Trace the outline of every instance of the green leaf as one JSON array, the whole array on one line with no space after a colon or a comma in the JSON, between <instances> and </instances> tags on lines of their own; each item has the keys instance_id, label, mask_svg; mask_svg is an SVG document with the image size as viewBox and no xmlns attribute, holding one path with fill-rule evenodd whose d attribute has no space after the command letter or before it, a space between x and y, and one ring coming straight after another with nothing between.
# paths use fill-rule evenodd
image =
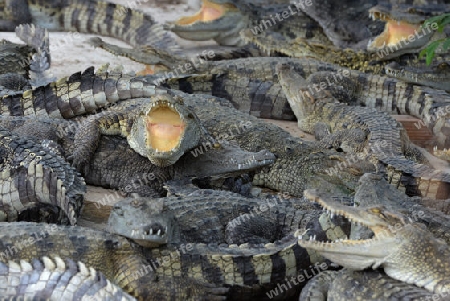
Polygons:
<instances>
[{"instance_id":1,"label":"green leaf","mask_svg":"<svg viewBox=\"0 0 450 301\"><path fill-rule=\"evenodd\" d=\"M450 39L446 39L443 43L442 47L444 51L448 50L450 46Z\"/></svg>"},{"instance_id":2,"label":"green leaf","mask_svg":"<svg viewBox=\"0 0 450 301\"><path fill-rule=\"evenodd\" d=\"M450 24L450 16L446 16L439 24L438 32L442 32L444 28L447 24Z\"/></svg>"},{"instance_id":3,"label":"green leaf","mask_svg":"<svg viewBox=\"0 0 450 301\"><path fill-rule=\"evenodd\" d=\"M439 45L440 45L442 41L440 40L436 40L438 41L434 41L427 46L427 48L425 48L426 52L426 64L429 65L431 64L431 62L435 55L435 51Z\"/></svg>"}]
</instances>

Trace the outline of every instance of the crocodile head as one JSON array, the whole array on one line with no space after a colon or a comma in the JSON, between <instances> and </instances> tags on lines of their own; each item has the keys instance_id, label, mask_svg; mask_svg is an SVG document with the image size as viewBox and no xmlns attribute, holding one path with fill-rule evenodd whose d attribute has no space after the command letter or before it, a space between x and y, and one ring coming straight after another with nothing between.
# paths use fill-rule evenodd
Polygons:
<instances>
[{"instance_id":1,"label":"crocodile head","mask_svg":"<svg viewBox=\"0 0 450 301\"><path fill-rule=\"evenodd\" d=\"M248 19L235 4L234 1L226 0L202 0L202 5L199 11L195 14L191 16L182 17L171 23L166 24L166 29L170 30L180 37L185 39L197 41L203 41L213 39L221 45L234 46L240 46L242 42L239 36L239 31L247 26Z\"/></svg>"},{"instance_id":2,"label":"crocodile head","mask_svg":"<svg viewBox=\"0 0 450 301\"><path fill-rule=\"evenodd\" d=\"M446 90L450 91L450 66L449 62L443 62L435 64L431 66L422 66L419 68L411 66L402 66L396 62L392 62L384 67L385 71L388 76L396 78L406 82L428 86L438 89Z\"/></svg>"},{"instance_id":3,"label":"crocodile head","mask_svg":"<svg viewBox=\"0 0 450 301\"><path fill-rule=\"evenodd\" d=\"M241 149L237 144L230 142L224 142L210 149L202 148L196 148L192 150L177 162L180 177L194 178L204 178L208 177L217 178L222 178L255 170L273 163L275 160L275 155L265 149L258 152L252 152Z\"/></svg>"},{"instance_id":4,"label":"crocodile head","mask_svg":"<svg viewBox=\"0 0 450 301\"><path fill-rule=\"evenodd\" d=\"M299 243L302 247L317 251L325 257L345 267L356 270L362 270L370 267L374 268L383 267L386 274L395 279L422 287L434 292L450 291L450 262L449 258L450 252L449 247L442 241L435 239L432 235L423 225L412 223L403 215L390 211L383 206L359 207L349 207L325 198L313 190L305 190L304 194L306 198L321 205L332 214L342 215L353 222L366 226L374 233L373 238L362 240L341 240L333 242L317 242L313 239L308 241L299 239Z\"/></svg>"},{"instance_id":5,"label":"crocodile head","mask_svg":"<svg viewBox=\"0 0 450 301\"><path fill-rule=\"evenodd\" d=\"M127 138L130 145L136 152L150 160L154 164L161 167L170 165L174 163L188 150L196 146L199 142L202 132L202 128L201 123L197 117L191 109L184 105L180 97L164 94L154 96L149 103L143 108L133 124L131 131Z\"/></svg>"},{"instance_id":6,"label":"crocodile head","mask_svg":"<svg viewBox=\"0 0 450 301\"><path fill-rule=\"evenodd\" d=\"M375 20L381 20L386 22L384 31L374 39L369 42L367 49L370 52L376 52L380 60L384 60L393 58L405 53L413 53L417 52L427 44L435 33L435 29L437 29L437 25L433 23L423 27L422 25L426 19L435 15L440 14L445 10L437 5L428 5L411 7L410 5L401 5L393 6L386 4L379 4L369 10L369 15Z\"/></svg>"},{"instance_id":7,"label":"crocodile head","mask_svg":"<svg viewBox=\"0 0 450 301\"><path fill-rule=\"evenodd\" d=\"M155 247L172 242L175 238L178 230L174 216L168 212L163 212L163 202L157 200L141 198L127 198L115 204L111 211L108 221L107 228L109 232L123 236L128 238L145 247ZM145 212L148 214L141 214Z\"/></svg>"},{"instance_id":8,"label":"crocodile head","mask_svg":"<svg viewBox=\"0 0 450 301\"><path fill-rule=\"evenodd\" d=\"M306 118L309 114L315 110L317 105L320 105L326 102L334 101L330 94L329 94L336 85L331 85L327 84L327 89L323 89L321 84L322 80L319 78L315 79L311 77L307 80L302 77L301 74L292 69L290 65L286 64L279 64L275 67L278 74L279 82L294 113L298 119L299 123ZM325 77L322 82L327 83ZM320 76L320 71L316 75Z\"/></svg>"}]
</instances>

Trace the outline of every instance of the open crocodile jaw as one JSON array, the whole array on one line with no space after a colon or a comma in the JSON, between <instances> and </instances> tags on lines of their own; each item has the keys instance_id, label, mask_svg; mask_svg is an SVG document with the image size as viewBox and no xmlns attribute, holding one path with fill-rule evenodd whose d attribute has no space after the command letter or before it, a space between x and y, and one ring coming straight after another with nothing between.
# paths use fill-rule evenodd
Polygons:
<instances>
[{"instance_id":1,"label":"open crocodile jaw","mask_svg":"<svg viewBox=\"0 0 450 301\"><path fill-rule=\"evenodd\" d=\"M331 213L343 216L351 221L369 228L374 234L373 239L357 240L352 240L348 239L331 242L319 242L315 241L315 237L310 237L310 240L304 240L302 235L299 235L299 245L305 248L317 251L325 257L338 264L351 269L360 270L371 267L377 268L384 263L389 255L396 252L399 243L391 229L391 225L382 218L376 215L384 216L378 207L368 208L369 215L361 215L362 210L357 208L346 206L330 200L325 201L321 198L313 191L305 189L304 194L306 198L318 203ZM404 224L403 220L399 219L400 224Z\"/></svg>"},{"instance_id":2,"label":"open crocodile jaw","mask_svg":"<svg viewBox=\"0 0 450 301\"><path fill-rule=\"evenodd\" d=\"M187 151L196 146L200 139L201 131L201 127L192 112L181 103L165 95L163 96L155 96L150 104L145 107L133 123L130 133L127 138L130 147L142 156L147 158L154 164L160 167L165 167L173 164Z\"/></svg>"},{"instance_id":3,"label":"open crocodile jaw","mask_svg":"<svg viewBox=\"0 0 450 301\"><path fill-rule=\"evenodd\" d=\"M146 128L148 137L147 146L156 150L156 152L169 152L180 146L180 142L184 134L186 125L179 113L169 104L165 104L157 107L152 107L146 118Z\"/></svg>"},{"instance_id":4,"label":"open crocodile jaw","mask_svg":"<svg viewBox=\"0 0 450 301\"><path fill-rule=\"evenodd\" d=\"M176 34L182 38L190 40L201 41L208 40L219 37L222 33L222 31L233 30L237 25L242 17L239 10L236 6L228 3L220 4L212 2L208 0L203 0L201 8L197 13L191 16L182 17L172 23L169 23L169 29L176 33Z\"/></svg>"},{"instance_id":5,"label":"open crocodile jaw","mask_svg":"<svg viewBox=\"0 0 450 301\"><path fill-rule=\"evenodd\" d=\"M387 15L381 12L370 10L369 13L373 20L378 20L376 19L386 21L385 30L373 40L369 42L367 49L370 52L374 52L385 54L379 59L389 59L405 53L413 52L419 49L428 42L433 32L431 31L421 33L421 24L414 24L404 21L399 21L392 19Z\"/></svg>"}]
</instances>

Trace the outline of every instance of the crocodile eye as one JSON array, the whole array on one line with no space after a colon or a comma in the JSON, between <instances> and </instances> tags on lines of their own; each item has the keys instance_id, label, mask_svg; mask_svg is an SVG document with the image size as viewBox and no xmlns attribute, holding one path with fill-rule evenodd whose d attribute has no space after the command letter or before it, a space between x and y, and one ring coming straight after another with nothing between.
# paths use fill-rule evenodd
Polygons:
<instances>
[{"instance_id":1,"label":"crocodile eye","mask_svg":"<svg viewBox=\"0 0 450 301\"><path fill-rule=\"evenodd\" d=\"M194 119L194 117L192 113L190 113L186 116L189 117L187 118Z\"/></svg>"},{"instance_id":2,"label":"crocodile eye","mask_svg":"<svg viewBox=\"0 0 450 301\"><path fill-rule=\"evenodd\" d=\"M179 104L183 105L184 103L184 101L182 97L180 96L175 96L174 98Z\"/></svg>"},{"instance_id":3,"label":"crocodile eye","mask_svg":"<svg viewBox=\"0 0 450 301\"><path fill-rule=\"evenodd\" d=\"M440 63L437 67L438 69L443 70L450 70L450 66L449 63L445 62Z\"/></svg>"},{"instance_id":4,"label":"crocodile eye","mask_svg":"<svg viewBox=\"0 0 450 301\"><path fill-rule=\"evenodd\" d=\"M381 211L377 208L373 208L371 211L376 214L381 214Z\"/></svg>"}]
</instances>

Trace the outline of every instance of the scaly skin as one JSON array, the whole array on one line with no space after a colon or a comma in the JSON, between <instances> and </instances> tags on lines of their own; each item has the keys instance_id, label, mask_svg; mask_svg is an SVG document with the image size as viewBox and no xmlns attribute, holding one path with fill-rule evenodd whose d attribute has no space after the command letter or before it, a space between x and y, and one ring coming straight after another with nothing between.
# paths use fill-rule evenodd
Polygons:
<instances>
[{"instance_id":1,"label":"scaly skin","mask_svg":"<svg viewBox=\"0 0 450 301\"><path fill-rule=\"evenodd\" d=\"M146 246L152 246L168 243L154 249L147 249L152 258L157 258L175 250L182 250L177 254L172 254L168 262L156 270L158 274L190 276L207 281L219 286L225 285L230 286L229 299L236 300L246 300L250 299L268 300L266 293L275 287L278 282L302 275L304 269L322 263L322 259L290 242L296 239L292 234L298 229L315 228L310 233L325 239L337 239L345 236L346 228L333 229L320 218L321 212L303 200L297 199L285 199L271 196L266 199L249 199L230 192L210 190L198 190L181 198L176 196L157 199L126 199L115 205L108 222L110 231L126 236ZM297 290L293 286L292 289L280 295L285 298Z\"/></svg>"},{"instance_id":2,"label":"scaly skin","mask_svg":"<svg viewBox=\"0 0 450 301\"><path fill-rule=\"evenodd\" d=\"M279 33L284 36L296 36L306 38L312 38L325 42L327 39L321 28L317 23L302 12L299 5L291 4L276 4L272 3L263 5L254 4L249 1L219 0L203 0L201 8L199 12L192 16L183 17L173 22L167 23L164 27L181 37L190 40L205 40L214 39L219 45L236 46L241 46L246 43L240 38L239 34L240 30L247 28L252 28L257 32L262 31L268 28ZM287 17L283 17L282 22L280 22L281 15L284 11Z\"/></svg>"},{"instance_id":3,"label":"scaly skin","mask_svg":"<svg viewBox=\"0 0 450 301\"><path fill-rule=\"evenodd\" d=\"M341 74L347 69L331 64L324 63L312 59L272 58L247 58L206 64L207 68L204 74L180 77L166 80L164 85L190 93L205 93L229 99L238 109L259 117L292 120L294 117L285 95L281 90L275 68L278 63L288 64L301 73L304 78L317 71L333 71L337 74ZM407 114L421 119L417 126L427 126L436 137L436 144L442 147L450 147L450 98L447 93L426 87L418 86L384 76L363 73L349 69L348 78L359 83L361 92L358 105L374 108L393 114Z\"/></svg>"},{"instance_id":4,"label":"scaly skin","mask_svg":"<svg viewBox=\"0 0 450 301\"><path fill-rule=\"evenodd\" d=\"M431 300L434 294L424 289L393 279L378 271L353 271L345 269L339 271L324 271L309 281L303 290L298 301L321 301L332 300L336 301L357 300L367 300L371 301L382 300L388 301L409 300Z\"/></svg>"},{"instance_id":5,"label":"scaly skin","mask_svg":"<svg viewBox=\"0 0 450 301\"><path fill-rule=\"evenodd\" d=\"M229 289L216 288L211 285L189 278L181 278L176 276L168 277L160 274L157 279L155 273L151 272L140 274L134 273L150 263L143 254L141 249L122 237L104 232L76 226L71 227L42 224L18 222L19 223L0 223L0 248L2 260L30 260L44 256L55 257L60 257L64 260L69 259L77 262L80 261L102 273L112 282L134 297L139 300L226 300L222 295Z\"/></svg>"},{"instance_id":6,"label":"scaly skin","mask_svg":"<svg viewBox=\"0 0 450 301\"><path fill-rule=\"evenodd\" d=\"M385 72L388 76L399 79L406 82L411 83L428 86L438 89L447 90L447 93L450 89L449 87L450 81L450 68L449 63L445 62L435 63L431 66L423 66L425 65L415 67L411 66L402 66L394 62L385 66Z\"/></svg>"},{"instance_id":7,"label":"scaly skin","mask_svg":"<svg viewBox=\"0 0 450 301\"><path fill-rule=\"evenodd\" d=\"M448 281L450 274L450 250L447 244L441 240L436 239L425 227L414 223L408 223L406 217L388 210L384 206L361 207L356 208L344 206L325 197L316 191L306 190L304 196L312 201L318 203L334 214L342 215L350 220L361 224L369 228L374 234L373 239L357 240L346 240L330 243L319 243L312 240L306 241L299 239L300 245L317 251L327 258L345 267L355 270L362 270L370 267L375 268L382 267L387 275L397 280L422 287L433 293L448 293L450 289Z\"/></svg>"},{"instance_id":8,"label":"scaly skin","mask_svg":"<svg viewBox=\"0 0 450 301\"><path fill-rule=\"evenodd\" d=\"M152 45L157 48L168 49L173 52L178 52L179 48L172 38L158 26L152 17L140 11L128 8L124 6L108 2L93 0L74 0L70 1L54 0L20 0L12 2L5 0L0 1L0 30L5 31L13 31L17 25L25 23L32 23L38 26L46 28L51 31L64 31L88 33L110 36L124 41L128 43L132 46L145 45Z\"/></svg>"},{"instance_id":9,"label":"scaly skin","mask_svg":"<svg viewBox=\"0 0 450 301\"><path fill-rule=\"evenodd\" d=\"M13 221L17 220L28 210L37 207L48 205L53 206L61 210L61 216L57 218L58 223L67 219L72 225L76 223L82 205L83 195L86 190L85 182L67 162L57 154L53 153L50 147L38 144L31 140L14 134L2 128L0 132L0 147L3 160L1 166L2 170L1 177L2 194L1 210L2 220ZM34 221L42 218L37 211L35 214L29 213Z\"/></svg>"},{"instance_id":10,"label":"scaly skin","mask_svg":"<svg viewBox=\"0 0 450 301\"><path fill-rule=\"evenodd\" d=\"M63 260L59 257L52 258L42 257L41 259L10 261L7 264L0 262L0 268L2 272L0 279L3 283L9 285L0 287L0 293L3 300L48 300L52 301L65 300L74 300L80 298L89 298L89 300L100 300L123 301L131 301L136 300L116 285L112 283L102 274L91 268L87 268L85 264L81 262L75 262L70 259ZM21 279L20 285L11 279Z\"/></svg>"},{"instance_id":11,"label":"scaly skin","mask_svg":"<svg viewBox=\"0 0 450 301\"><path fill-rule=\"evenodd\" d=\"M99 141L98 150L94 153L85 177L88 184L123 190L126 193L137 193L143 195L154 195L159 196L165 193L163 186L165 182L171 179L215 177L219 178L251 171L272 163L275 159L273 154L265 150L254 152L245 151L236 145L229 144L224 141L219 145L214 145L210 142L203 144L203 154L197 153L198 150L185 154L173 165L166 167L160 167L153 164L145 157L140 155L131 149L126 139L116 136L103 136ZM43 141L53 141L52 150L67 158L72 157L76 147L74 141L74 136L83 120L68 120L27 117L7 117L3 116L0 120L0 125L8 129L17 135L30 140L30 145L38 145ZM141 103L146 103L148 99L141 99ZM10 181L9 177L5 177L5 181Z\"/></svg>"},{"instance_id":12,"label":"scaly skin","mask_svg":"<svg viewBox=\"0 0 450 301\"><path fill-rule=\"evenodd\" d=\"M450 195L450 174L438 171L425 165L417 163L405 157L406 151L411 148L409 140L403 127L394 119L386 113L372 109L356 106L350 106L338 100L350 102L361 94L358 82L351 80L344 75L334 78L332 82L327 83L327 79L333 79L333 73L327 72L319 72L312 75L306 80L287 65L279 65L278 71L280 82L291 106L298 119L299 128L317 136L318 126L325 127L324 131L329 135L321 140L328 147L340 148L346 152L367 152L367 158L376 165L380 162L383 166L377 166L381 172L385 166L390 182L397 186L404 186L408 195L420 195L440 199L447 199ZM320 84L320 90L308 89Z\"/></svg>"},{"instance_id":13,"label":"scaly skin","mask_svg":"<svg viewBox=\"0 0 450 301\"><path fill-rule=\"evenodd\" d=\"M366 72L369 71L378 74L382 72L383 65L379 63L374 64L372 63L376 58L375 54L370 54L366 52L350 49L341 49L329 43L325 43L317 42L302 38L291 39L280 37L276 33L265 31L255 36L249 28L240 32L242 38L247 42L255 44L268 53L278 52L293 58L302 58L307 57L316 59L321 61L339 65L348 68Z\"/></svg>"},{"instance_id":14,"label":"scaly skin","mask_svg":"<svg viewBox=\"0 0 450 301\"><path fill-rule=\"evenodd\" d=\"M358 187L355 191L354 202L356 206L368 207L381 205L392 211L398 212L417 222L424 224L427 228L436 238L444 240L448 244L450 244L450 223L447 214L449 213L440 207L446 202L442 200L432 200L428 198L414 197L409 197L391 185L384 179L382 175L376 174L368 173L359 178ZM371 231L364 231L365 227L352 226L352 239L359 239L363 237L370 237Z\"/></svg>"},{"instance_id":15,"label":"scaly skin","mask_svg":"<svg viewBox=\"0 0 450 301\"><path fill-rule=\"evenodd\" d=\"M55 80L48 72L50 65L49 39L47 30L27 24L28 25L21 25L16 28L16 35L28 45L15 44L4 40L1 41L0 50L0 95L4 95L14 93L28 89L32 86L38 86L45 85Z\"/></svg>"},{"instance_id":16,"label":"scaly skin","mask_svg":"<svg viewBox=\"0 0 450 301\"><path fill-rule=\"evenodd\" d=\"M63 118L67 119L86 114L91 114L102 108L112 106L120 100L139 97L148 97L156 94L156 89L154 83L147 83L144 79L125 74L115 70L107 71L108 66L104 66L95 73L93 67L87 69L83 72L78 72L42 87L16 94L3 96L0 105L0 114L4 116L24 116L29 115L44 116L48 116L52 118Z\"/></svg>"}]
</instances>

